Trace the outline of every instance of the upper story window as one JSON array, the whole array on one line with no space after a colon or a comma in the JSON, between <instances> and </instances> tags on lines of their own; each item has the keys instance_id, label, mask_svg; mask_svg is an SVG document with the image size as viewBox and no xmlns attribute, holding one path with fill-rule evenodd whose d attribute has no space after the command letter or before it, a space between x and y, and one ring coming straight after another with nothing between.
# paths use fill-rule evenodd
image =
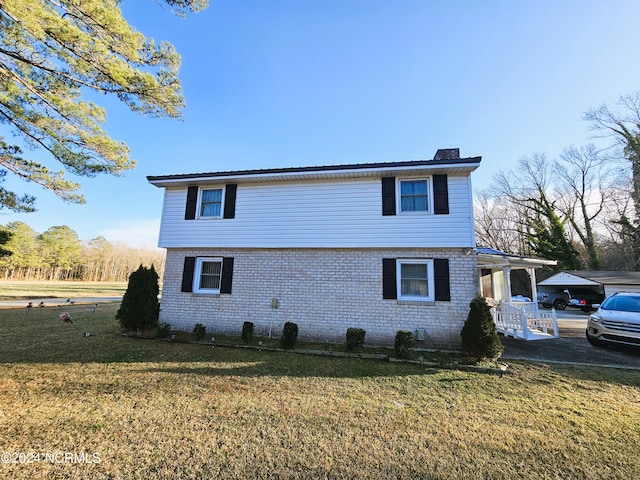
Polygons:
<instances>
[{"instance_id":1,"label":"upper story window","mask_svg":"<svg viewBox=\"0 0 640 480\"><path fill-rule=\"evenodd\" d=\"M235 211L237 184L225 184L224 186L212 187L200 187L195 185L187 187L187 193L184 220L194 220L198 218L221 218L230 219L235 218Z\"/></svg>"},{"instance_id":2,"label":"upper story window","mask_svg":"<svg viewBox=\"0 0 640 480\"><path fill-rule=\"evenodd\" d=\"M223 188L217 188L215 189L205 189L201 190L200 206L199 213L199 217L220 217L222 210Z\"/></svg>"},{"instance_id":3,"label":"upper story window","mask_svg":"<svg viewBox=\"0 0 640 480\"><path fill-rule=\"evenodd\" d=\"M400 179L399 182L400 212L429 212L430 210L429 193L430 187L428 179L420 179L404 180Z\"/></svg>"},{"instance_id":4,"label":"upper story window","mask_svg":"<svg viewBox=\"0 0 640 480\"><path fill-rule=\"evenodd\" d=\"M444 174L435 174L430 177L424 178L407 178L381 177L382 195L382 216L391 216L408 213L449 214L448 176Z\"/></svg>"}]
</instances>

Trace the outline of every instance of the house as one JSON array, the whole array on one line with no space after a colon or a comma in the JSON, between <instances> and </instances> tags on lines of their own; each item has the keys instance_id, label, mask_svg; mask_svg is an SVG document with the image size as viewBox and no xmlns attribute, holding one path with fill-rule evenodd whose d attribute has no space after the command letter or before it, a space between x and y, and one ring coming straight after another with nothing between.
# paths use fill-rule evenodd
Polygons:
<instances>
[{"instance_id":1,"label":"house","mask_svg":"<svg viewBox=\"0 0 640 480\"><path fill-rule=\"evenodd\" d=\"M640 272L630 271L597 271L575 270L573 271L562 271L538 283L539 287L552 287L571 288L575 287L584 288L590 288L607 296L620 291L640 293Z\"/></svg>"},{"instance_id":2,"label":"house","mask_svg":"<svg viewBox=\"0 0 640 480\"><path fill-rule=\"evenodd\" d=\"M458 149L443 149L430 160L152 176L147 177L150 183L165 190L158 246L167 250L160 318L174 327L189 330L198 322L212 332L238 335L245 321L253 322L257 333L279 337L285 322L295 322L299 327L299 338L342 342L349 327L365 328L367 343L392 342L398 329L414 331L427 347L459 346L461 329L468 314L470 301L478 291L473 209L470 173L480 166L481 157L460 158Z\"/></svg>"}]
</instances>

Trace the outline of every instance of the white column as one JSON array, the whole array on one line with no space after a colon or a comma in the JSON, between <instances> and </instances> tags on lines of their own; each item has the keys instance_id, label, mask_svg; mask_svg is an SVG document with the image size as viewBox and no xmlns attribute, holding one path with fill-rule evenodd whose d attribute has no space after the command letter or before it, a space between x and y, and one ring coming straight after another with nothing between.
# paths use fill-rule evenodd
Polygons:
<instances>
[{"instance_id":1,"label":"white column","mask_svg":"<svg viewBox=\"0 0 640 480\"><path fill-rule=\"evenodd\" d=\"M503 274L504 272L506 290L505 294L507 295L507 303L511 305L512 304L511 283L510 274L511 268L507 266L503 268Z\"/></svg>"},{"instance_id":2,"label":"white column","mask_svg":"<svg viewBox=\"0 0 640 480\"><path fill-rule=\"evenodd\" d=\"M537 290L535 268L530 268L526 269L528 271L531 283L532 301L534 305L534 308L536 312L538 311L537 296Z\"/></svg>"}]
</instances>

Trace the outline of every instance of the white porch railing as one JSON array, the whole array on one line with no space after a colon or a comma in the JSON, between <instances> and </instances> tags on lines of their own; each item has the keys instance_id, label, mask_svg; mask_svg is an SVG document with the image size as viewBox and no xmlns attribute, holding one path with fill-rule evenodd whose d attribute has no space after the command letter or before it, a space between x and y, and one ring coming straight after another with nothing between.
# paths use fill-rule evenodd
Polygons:
<instances>
[{"instance_id":1,"label":"white porch railing","mask_svg":"<svg viewBox=\"0 0 640 480\"><path fill-rule=\"evenodd\" d=\"M549 312L540 312L536 303L530 302L513 302L512 304L502 303L491 309L492 315L498 332L516 338L521 338L525 340L537 340L547 338L559 338L558 326L556 313L554 308Z\"/></svg>"}]
</instances>

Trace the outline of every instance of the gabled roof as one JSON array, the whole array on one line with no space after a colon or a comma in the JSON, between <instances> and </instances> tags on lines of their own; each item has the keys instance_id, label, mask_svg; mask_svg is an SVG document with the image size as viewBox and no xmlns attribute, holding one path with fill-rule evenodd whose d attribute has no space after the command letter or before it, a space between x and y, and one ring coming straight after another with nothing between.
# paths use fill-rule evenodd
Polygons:
<instances>
[{"instance_id":1,"label":"gabled roof","mask_svg":"<svg viewBox=\"0 0 640 480\"><path fill-rule=\"evenodd\" d=\"M640 272L624 271L601 271L576 270L572 271L564 271L554 275L538 283L538 285L545 286L570 286L593 285L640 285Z\"/></svg>"},{"instance_id":2,"label":"gabled roof","mask_svg":"<svg viewBox=\"0 0 640 480\"><path fill-rule=\"evenodd\" d=\"M284 181L302 179L318 179L393 176L409 173L431 175L435 173L456 173L467 174L477 169L482 157L456 158L447 158L452 155L444 155L440 152L458 151L455 149L444 149L437 152L435 158L430 160L334 165L245 170L153 176L147 176L147 180L152 184L159 187L186 185L192 185L197 183L238 181L247 182Z\"/></svg>"}]
</instances>

